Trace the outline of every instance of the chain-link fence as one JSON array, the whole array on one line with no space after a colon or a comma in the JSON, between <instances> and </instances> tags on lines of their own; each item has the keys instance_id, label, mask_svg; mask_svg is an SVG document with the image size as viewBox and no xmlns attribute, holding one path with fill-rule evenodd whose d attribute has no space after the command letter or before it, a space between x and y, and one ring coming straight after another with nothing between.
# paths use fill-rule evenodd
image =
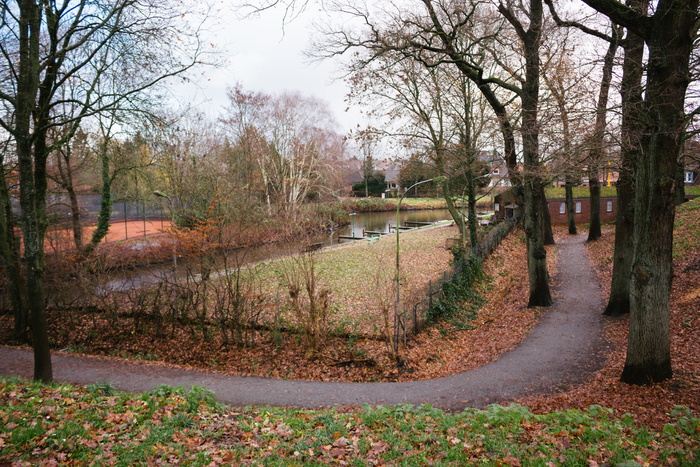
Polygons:
<instances>
[{"instance_id":1,"label":"chain-link fence","mask_svg":"<svg viewBox=\"0 0 700 467\"><path fill-rule=\"evenodd\" d=\"M124 199L116 196L112 204L112 209L110 221L113 226L121 225L125 240L126 239L145 235L155 227L162 230L170 217L168 206L164 206L159 200L144 200ZM52 194L47 197L47 211L49 222L49 232L67 231L71 229L71 223L72 211L70 197L66 194ZM101 200L101 194L82 194L77 196L78 207L82 225L86 226L97 223Z\"/></svg>"}]
</instances>

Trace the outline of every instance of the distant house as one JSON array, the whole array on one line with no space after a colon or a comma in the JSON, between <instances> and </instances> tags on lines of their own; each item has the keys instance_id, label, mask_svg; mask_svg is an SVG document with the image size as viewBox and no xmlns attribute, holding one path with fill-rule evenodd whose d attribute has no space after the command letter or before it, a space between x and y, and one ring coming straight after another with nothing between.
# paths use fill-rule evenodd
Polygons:
<instances>
[{"instance_id":1,"label":"distant house","mask_svg":"<svg viewBox=\"0 0 700 467\"><path fill-rule=\"evenodd\" d=\"M507 189L494 196L494 216L496 221L511 220L516 222L522 220L523 216L523 211L522 206L519 205L513 193L512 189Z\"/></svg>"},{"instance_id":2,"label":"distant house","mask_svg":"<svg viewBox=\"0 0 700 467\"><path fill-rule=\"evenodd\" d=\"M566 206L566 200L562 198L548 199L549 212L552 224L566 224L568 221L568 214ZM589 196L582 198L574 198L574 219L576 223L585 223L590 221L590 210L591 206ZM615 220L617 205L617 197L600 197L600 220L603 222Z\"/></svg>"},{"instance_id":3,"label":"distant house","mask_svg":"<svg viewBox=\"0 0 700 467\"><path fill-rule=\"evenodd\" d=\"M700 186L700 162L692 157L684 156L683 158L684 180L684 186Z\"/></svg>"},{"instance_id":4,"label":"distant house","mask_svg":"<svg viewBox=\"0 0 700 467\"><path fill-rule=\"evenodd\" d=\"M506 220L513 220L518 221L523 218L523 212L522 207L518 205L516 200L511 190L507 190L495 196L495 203L494 207L495 217L497 221ZM547 200L551 222L553 224L566 224L568 221L568 216L565 198L549 198ZM584 223L589 222L590 216L590 197L574 198L574 218L577 223ZM600 213L601 221L614 221L617 207L617 199L614 197L604 197L600 199Z\"/></svg>"},{"instance_id":5,"label":"distant house","mask_svg":"<svg viewBox=\"0 0 700 467\"><path fill-rule=\"evenodd\" d=\"M615 186L619 178L619 172L617 169L616 165L609 161L598 173L599 177L599 182L601 186ZM588 172L586 168L582 168L581 175L575 177L575 182L576 186L590 186L590 181L588 177ZM563 175L561 175L553 181L553 185L557 187L565 187L565 179Z\"/></svg>"},{"instance_id":6,"label":"distant house","mask_svg":"<svg viewBox=\"0 0 700 467\"><path fill-rule=\"evenodd\" d=\"M508 170L506 165L501 161L500 163L496 163L492 165L488 177L490 178L489 187L510 187L511 185L509 174Z\"/></svg>"},{"instance_id":7,"label":"distant house","mask_svg":"<svg viewBox=\"0 0 700 467\"><path fill-rule=\"evenodd\" d=\"M387 192L391 193L395 193L399 191L401 187L400 188L399 178L400 170L392 167L393 168L388 168L383 171L385 175L385 179L387 187Z\"/></svg>"},{"instance_id":8,"label":"distant house","mask_svg":"<svg viewBox=\"0 0 700 467\"><path fill-rule=\"evenodd\" d=\"M494 151L492 152L480 151L477 156L478 160L487 164L489 168L489 173L484 176L490 178L488 187L510 187L511 185L507 166L501 157Z\"/></svg>"},{"instance_id":9,"label":"distant house","mask_svg":"<svg viewBox=\"0 0 700 467\"><path fill-rule=\"evenodd\" d=\"M395 196L400 189L399 176L399 169L392 168L382 169L381 168L376 170L384 174L385 178L386 187L384 191L389 196ZM364 177L362 172L358 170L350 173L346 178L346 184L347 182L349 192L354 193L352 189L353 186L363 181ZM354 196L364 196L364 192L360 193L359 192Z\"/></svg>"}]
</instances>

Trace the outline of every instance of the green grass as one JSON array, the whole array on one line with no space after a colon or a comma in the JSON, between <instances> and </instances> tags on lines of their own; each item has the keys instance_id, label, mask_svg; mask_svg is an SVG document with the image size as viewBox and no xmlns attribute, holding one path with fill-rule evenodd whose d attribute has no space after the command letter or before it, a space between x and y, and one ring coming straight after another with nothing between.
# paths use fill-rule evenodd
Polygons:
<instances>
[{"instance_id":1,"label":"green grass","mask_svg":"<svg viewBox=\"0 0 700 467\"><path fill-rule=\"evenodd\" d=\"M565 187L547 187L545 191L547 198L554 199L565 198ZM586 198L590 196L589 187L574 187L573 190L574 198ZM616 197L616 187L607 187L603 186L601 189L601 197ZM685 195L691 195L700 196L700 187L694 186L685 186Z\"/></svg>"},{"instance_id":2,"label":"green grass","mask_svg":"<svg viewBox=\"0 0 700 467\"><path fill-rule=\"evenodd\" d=\"M395 247L395 235L383 236L379 241L372 243L362 240L334 248L324 249L314 254L315 266L322 286L330 290L333 312L329 320L332 328L341 333L356 331L364 335L374 334L373 328L379 319L376 313L376 298L381 293L388 296L393 304ZM411 290L424 290L430 280L435 281L448 269L451 256L444 248L445 239L454 235L454 231L437 228L420 228L400 233L400 252L403 275L402 290L407 296ZM289 257L260 264L243 274L256 274L256 279L262 285L272 301L283 288L280 280L281 272L292 265L293 258ZM431 260L431 267L422 267L425 260ZM436 269L428 277L425 270ZM292 319L284 311L283 319ZM434 252L426 257L424 251Z\"/></svg>"},{"instance_id":3,"label":"green grass","mask_svg":"<svg viewBox=\"0 0 700 467\"><path fill-rule=\"evenodd\" d=\"M698 224L700 223L700 199L695 199L676 207L676 215L674 225L674 234L673 257L677 258L691 255L693 251L698 249L700 245L700 229Z\"/></svg>"},{"instance_id":4,"label":"green grass","mask_svg":"<svg viewBox=\"0 0 700 467\"><path fill-rule=\"evenodd\" d=\"M389 198L385 199L379 198L345 198L339 202L340 209L350 212L394 211L396 208L398 200L395 198ZM443 209L447 209L447 205L443 198L413 198L407 197L401 202L401 210ZM486 209L492 207L492 200L488 195L477 201L477 205L478 209ZM463 204L460 200L455 202L459 207Z\"/></svg>"},{"instance_id":5,"label":"green grass","mask_svg":"<svg viewBox=\"0 0 700 467\"><path fill-rule=\"evenodd\" d=\"M688 195L700 196L700 186L685 186L685 194Z\"/></svg>"},{"instance_id":6,"label":"green grass","mask_svg":"<svg viewBox=\"0 0 700 467\"><path fill-rule=\"evenodd\" d=\"M700 454L697 438L700 420L684 408L678 407L671 416L673 421L657 432L635 424L629 415L617 415L611 410L595 405L584 411L573 410L537 415L522 406L491 406L485 410L470 409L460 413L448 413L429 406L363 407L352 411L267 408L230 409L216 404L209 393L198 387L188 391L178 388L160 387L148 393L133 396L111 390L103 394L104 385L87 389L62 385L44 385L12 378L0 378L0 464L31 465L59 463L77 465L144 465L180 463L184 465L325 465L339 462L357 466L393 463L404 465L538 465L588 465L593 462L610 465L697 465Z\"/></svg>"},{"instance_id":7,"label":"green grass","mask_svg":"<svg viewBox=\"0 0 700 467\"><path fill-rule=\"evenodd\" d=\"M545 190L546 197L549 199L554 199L565 198L565 187L547 187ZM573 192L574 198L586 198L590 196L589 187L574 187ZM605 187L601 187L601 197L616 197L616 187Z\"/></svg>"}]
</instances>

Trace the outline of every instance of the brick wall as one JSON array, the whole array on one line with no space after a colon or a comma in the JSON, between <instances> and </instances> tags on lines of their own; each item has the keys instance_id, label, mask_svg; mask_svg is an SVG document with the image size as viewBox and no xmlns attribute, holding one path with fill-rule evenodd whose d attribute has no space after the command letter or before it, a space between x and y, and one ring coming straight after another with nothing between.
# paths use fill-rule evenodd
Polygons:
<instances>
[{"instance_id":1,"label":"brick wall","mask_svg":"<svg viewBox=\"0 0 700 467\"><path fill-rule=\"evenodd\" d=\"M565 199L557 199L548 199L549 210L552 224L566 224L568 221L565 203ZM587 223L590 219L590 198L574 198L574 205L575 212L574 217L576 223ZM600 198L600 217L602 222L614 220L616 215L616 198Z\"/></svg>"}]
</instances>

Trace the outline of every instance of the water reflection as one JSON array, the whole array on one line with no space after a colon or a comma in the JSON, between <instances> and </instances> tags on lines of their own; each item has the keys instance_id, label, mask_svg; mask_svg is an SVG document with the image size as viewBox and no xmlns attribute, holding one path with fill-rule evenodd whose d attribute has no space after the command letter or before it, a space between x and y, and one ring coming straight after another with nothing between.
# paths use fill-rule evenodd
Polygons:
<instances>
[{"instance_id":1,"label":"water reflection","mask_svg":"<svg viewBox=\"0 0 700 467\"><path fill-rule=\"evenodd\" d=\"M354 226L354 232L352 223L339 230L335 236L335 238L347 236L348 237L363 237L364 231L379 232L390 232L396 223L395 218L395 211L389 212L381 212L359 213L355 215ZM400 211L401 226L405 226L408 223L431 223L451 219L450 212L446 209L440 209L436 210ZM408 226L415 227L415 224Z\"/></svg>"}]
</instances>

